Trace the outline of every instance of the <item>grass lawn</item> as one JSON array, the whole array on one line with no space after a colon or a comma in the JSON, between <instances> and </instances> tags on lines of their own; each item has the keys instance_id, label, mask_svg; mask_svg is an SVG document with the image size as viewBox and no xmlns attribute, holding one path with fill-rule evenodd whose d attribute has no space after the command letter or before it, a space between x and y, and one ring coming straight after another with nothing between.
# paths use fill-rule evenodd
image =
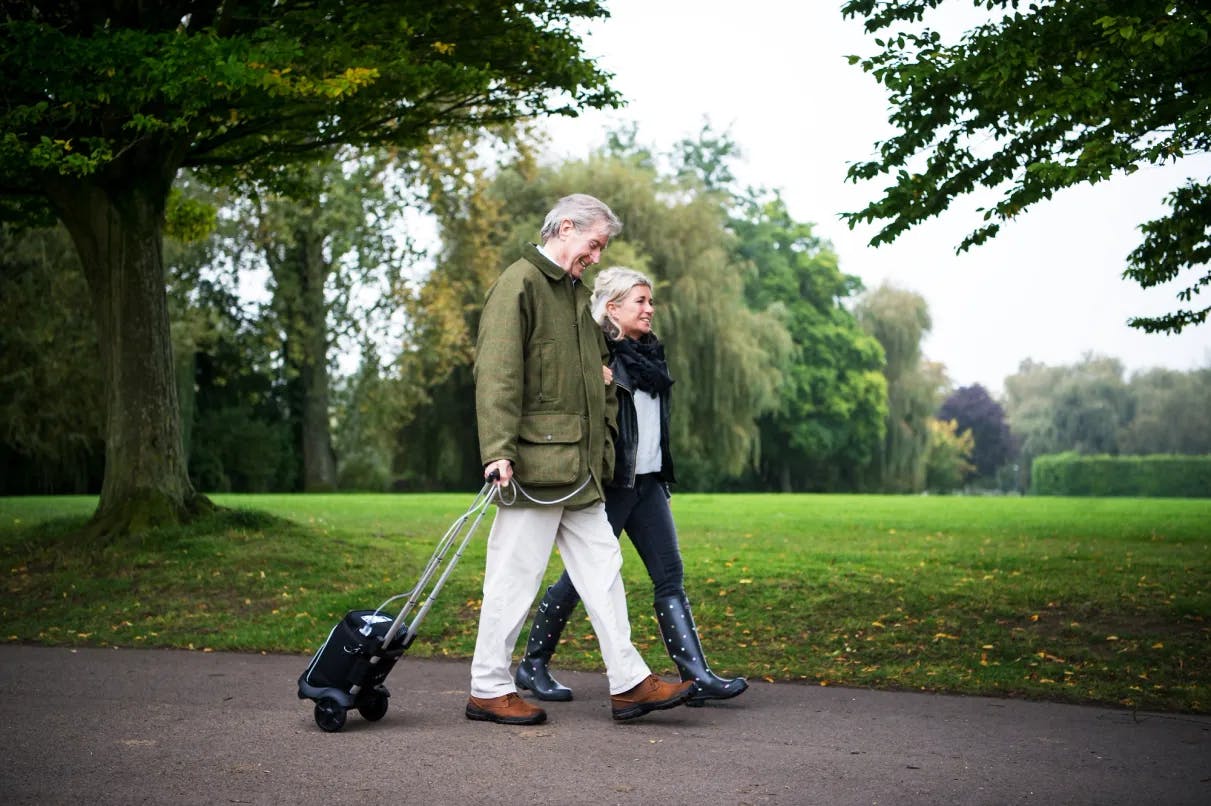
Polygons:
<instances>
[{"instance_id":1,"label":"grass lawn","mask_svg":"<svg viewBox=\"0 0 1211 806\"><path fill-rule=\"evenodd\" d=\"M717 672L785 682L1014 696L1181 712L1211 713L1211 500L678 494L672 498L686 566L686 584L711 665ZM231 510L184 529L166 530L102 547L80 547L69 537L96 505L92 497L0 498L0 548L7 577L0 612L0 640L82 645L157 646L308 653L314 650L346 609L374 607L389 595L410 589L438 539L471 502L471 494L339 495L216 495L213 500ZM410 655L469 658L476 633L487 521L425 622ZM651 588L638 557L623 539L634 640L656 672L673 673L651 611ZM555 668L600 669L600 656L583 610L566 632ZM561 568L557 558L547 572L552 580Z\"/></svg>"}]
</instances>

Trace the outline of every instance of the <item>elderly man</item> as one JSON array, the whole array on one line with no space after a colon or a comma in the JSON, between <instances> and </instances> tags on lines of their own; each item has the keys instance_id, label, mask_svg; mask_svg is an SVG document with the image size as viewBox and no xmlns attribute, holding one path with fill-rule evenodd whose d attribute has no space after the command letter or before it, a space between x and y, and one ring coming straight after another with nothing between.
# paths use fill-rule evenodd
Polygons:
<instances>
[{"instance_id":1,"label":"elderly man","mask_svg":"<svg viewBox=\"0 0 1211 806\"><path fill-rule=\"evenodd\" d=\"M580 281L586 268L598 262L610 239L621 230L621 222L605 204L592 196L576 194L560 199L545 218L540 234L542 246L528 244L521 259L506 268L487 294L479 329L475 366L476 404L480 449L486 478L497 472L502 501L489 536L481 615L472 666L471 695L465 710L469 719L511 724L543 723L547 713L518 696L510 668L511 656L555 544L559 547L566 570L583 599L605 661L614 719L627 719L684 703L692 693L692 682L673 684L654 676L632 643L621 573L622 552L605 515L603 481L611 476L616 407L613 389L603 383L603 367L608 357L605 341L588 308L589 293Z\"/></svg>"}]
</instances>

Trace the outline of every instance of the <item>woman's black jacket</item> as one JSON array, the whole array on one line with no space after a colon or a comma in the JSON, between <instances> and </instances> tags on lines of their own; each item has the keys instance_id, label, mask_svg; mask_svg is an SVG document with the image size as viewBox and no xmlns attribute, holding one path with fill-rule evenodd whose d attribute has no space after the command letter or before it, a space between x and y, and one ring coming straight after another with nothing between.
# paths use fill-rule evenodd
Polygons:
<instances>
[{"instance_id":1,"label":"woman's black jacket","mask_svg":"<svg viewBox=\"0 0 1211 806\"><path fill-rule=\"evenodd\" d=\"M613 478L606 486L631 488L635 485L638 439L638 424L633 395L634 385L622 362L615 356L610 363L617 389L618 409L618 435L615 441L615 461ZM659 393L660 411L660 429L661 469L657 475L665 484L675 483L674 467L669 446L669 425L670 399L669 390Z\"/></svg>"}]
</instances>

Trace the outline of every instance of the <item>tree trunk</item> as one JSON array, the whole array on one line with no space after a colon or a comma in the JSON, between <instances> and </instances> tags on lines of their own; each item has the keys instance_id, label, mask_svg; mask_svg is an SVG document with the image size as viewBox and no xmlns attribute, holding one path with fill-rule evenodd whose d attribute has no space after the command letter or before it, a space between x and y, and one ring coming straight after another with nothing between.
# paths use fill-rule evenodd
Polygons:
<instances>
[{"instance_id":1,"label":"tree trunk","mask_svg":"<svg viewBox=\"0 0 1211 806\"><path fill-rule=\"evenodd\" d=\"M325 285L330 269L323 256L323 235L314 232L309 219L294 231L294 247L279 253L266 251L267 261L275 279L274 306L283 324L286 336L285 358L296 392L289 396L292 418L296 425L297 446L301 453L302 475L301 484L304 492L322 492L336 490L336 471L329 416L328 328L327 323L328 307L325 295Z\"/></svg>"},{"instance_id":2,"label":"tree trunk","mask_svg":"<svg viewBox=\"0 0 1211 806\"><path fill-rule=\"evenodd\" d=\"M337 486L335 460L332 444L329 414L329 391L327 309L325 297L325 281L329 271L322 254L322 241L308 240L304 253L302 294L301 301L305 326L301 336L304 348L302 365L300 369L303 394L301 417L303 468L303 487L305 492L318 492L335 490Z\"/></svg>"},{"instance_id":3,"label":"tree trunk","mask_svg":"<svg viewBox=\"0 0 1211 806\"><path fill-rule=\"evenodd\" d=\"M182 443L180 414L172 354L161 241L164 204L172 178L153 158L140 165L126 165L120 173L125 181L108 181L98 176L82 182L64 182L47 192L76 244L89 286L100 348L105 398L105 472L99 504L86 532L102 539L182 522L198 511L211 508L208 500L196 493L189 479Z\"/></svg>"}]
</instances>

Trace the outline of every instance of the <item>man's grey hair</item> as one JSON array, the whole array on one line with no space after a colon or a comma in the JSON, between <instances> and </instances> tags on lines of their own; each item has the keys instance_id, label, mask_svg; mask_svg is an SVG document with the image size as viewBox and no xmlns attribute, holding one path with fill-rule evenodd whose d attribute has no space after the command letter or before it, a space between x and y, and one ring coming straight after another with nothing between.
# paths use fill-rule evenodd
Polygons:
<instances>
[{"instance_id":1,"label":"man's grey hair","mask_svg":"<svg viewBox=\"0 0 1211 806\"><path fill-rule=\"evenodd\" d=\"M636 270L621 266L612 266L600 272L595 280L591 303L591 310L593 317L602 328L607 338L614 341L622 340L621 330L610 318L607 311L607 303L621 301L635 286L645 286L652 289L652 282L647 276Z\"/></svg>"},{"instance_id":2,"label":"man's grey hair","mask_svg":"<svg viewBox=\"0 0 1211 806\"><path fill-rule=\"evenodd\" d=\"M568 218L579 231L603 223L608 226L610 239L614 237L622 230L622 222L605 203L594 197L586 194L574 194L561 198L545 217L540 233L540 239L544 244L557 235L561 222Z\"/></svg>"}]
</instances>

